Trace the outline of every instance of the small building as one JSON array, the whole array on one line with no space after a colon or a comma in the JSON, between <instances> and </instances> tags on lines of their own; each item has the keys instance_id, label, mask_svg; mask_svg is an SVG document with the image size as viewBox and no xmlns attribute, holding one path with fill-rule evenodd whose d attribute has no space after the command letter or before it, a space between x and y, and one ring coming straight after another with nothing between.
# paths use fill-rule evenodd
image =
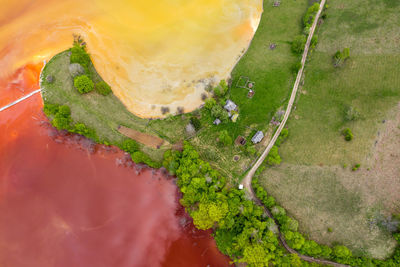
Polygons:
<instances>
[{"instance_id":1,"label":"small building","mask_svg":"<svg viewBox=\"0 0 400 267\"><path fill-rule=\"evenodd\" d=\"M236 145L245 145L246 143L246 139L242 136L239 135L236 139L235 142Z\"/></svg>"},{"instance_id":2,"label":"small building","mask_svg":"<svg viewBox=\"0 0 400 267\"><path fill-rule=\"evenodd\" d=\"M259 143L260 142L261 142L264 137L264 135L262 131L257 131L257 133L252 137L251 141L255 144Z\"/></svg>"},{"instance_id":3,"label":"small building","mask_svg":"<svg viewBox=\"0 0 400 267\"><path fill-rule=\"evenodd\" d=\"M236 122L239 116L239 115L240 114L236 113L232 115L231 118L232 122Z\"/></svg>"},{"instance_id":4,"label":"small building","mask_svg":"<svg viewBox=\"0 0 400 267\"><path fill-rule=\"evenodd\" d=\"M214 120L213 124L215 125L219 125L221 122L221 120L217 118L217 119Z\"/></svg>"},{"instance_id":5,"label":"small building","mask_svg":"<svg viewBox=\"0 0 400 267\"><path fill-rule=\"evenodd\" d=\"M228 111L229 112L231 112L237 109L237 105L232 101L231 100L227 100L226 102L226 106L225 104L224 109Z\"/></svg>"},{"instance_id":6,"label":"small building","mask_svg":"<svg viewBox=\"0 0 400 267\"><path fill-rule=\"evenodd\" d=\"M238 188L240 189L238 190L243 190L244 187L243 184L239 184Z\"/></svg>"}]
</instances>

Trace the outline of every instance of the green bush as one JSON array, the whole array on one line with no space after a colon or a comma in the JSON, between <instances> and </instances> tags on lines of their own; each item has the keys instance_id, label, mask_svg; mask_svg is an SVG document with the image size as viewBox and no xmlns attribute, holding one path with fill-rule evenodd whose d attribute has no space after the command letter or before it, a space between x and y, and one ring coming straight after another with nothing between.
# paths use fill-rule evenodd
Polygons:
<instances>
[{"instance_id":1,"label":"green bush","mask_svg":"<svg viewBox=\"0 0 400 267\"><path fill-rule=\"evenodd\" d=\"M280 156L278 150L278 148L275 144L271 149L266 159L266 163L271 166L273 166L280 165L280 164L282 160Z\"/></svg>"},{"instance_id":2,"label":"green bush","mask_svg":"<svg viewBox=\"0 0 400 267\"><path fill-rule=\"evenodd\" d=\"M360 167L362 165L358 164L355 164L352 169L352 171L357 171Z\"/></svg>"},{"instance_id":3,"label":"green bush","mask_svg":"<svg viewBox=\"0 0 400 267\"><path fill-rule=\"evenodd\" d=\"M349 48L344 48L342 52L339 50L335 53L333 57L334 63L335 66L339 66L343 65L343 64L350 56L350 52Z\"/></svg>"},{"instance_id":4,"label":"green bush","mask_svg":"<svg viewBox=\"0 0 400 267\"><path fill-rule=\"evenodd\" d=\"M293 73L297 74L301 68L302 66L301 62L299 61L292 65L291 70Z\"/></svg>"},{"instance_id":5,"label":"green bush","mask_svg":"<svg viewBox=\"0 0 400 267\"><path fill-rule=\"evenodd\" d=\"M210 110L211 112L212 108L216 105L216 100L214 98L210 98L206 100L205 103L204 107L206 110Z\"/></svg>"},{"instance_id":6,"label":"green bush","mask_svg":"<svg viewBox=\"0 0 400 267\"><path fill-rule=\"evenodd\" d=\"M90 78L86 75L82 75L74 78L74 85L81 94L87 93L93 90L94 88L94 84Z\"/></svg>"},{"instance_id":7,"label":"green bush","mask_svg":"<svg viewBox=\"0 0 400 267\"><path fill-rule=\"evenodd\" d=\"M122 144L121 147L121 149L131 154L133 154L135 152L139 151L139 146L137 142L131 139L125 139Z\"/></svg>"},{"instance_id":8,"label":"green bush","mask_svg":"<svg viewBox=\"0 0 400 267\"><path fill-rule=\"evenodd\" d=\"M71 49L70 63L79 63L84 69L87 75L90 75L89 68L91 61L89 54L86 51L84 47L82 47L78 44L74 44L74 45Z\"/></svg>"},{"instance_id":9,"label":"green bush","mask_svg":"<svg viewBox=\"0 0 400 267\"><path fill-rule=\"evenodd\" d=\"M314 35L311 40L311 49L314 49L316 46L318 42L318 36L316 35Z\"/></svg>"},{"instance_id":10,"label":"green bush","mask_svg":"<svg viewBox=\"0 0 400 267\"><path fill-rule=\"evenodd\" d=\"M190 118L190 121L192 125L193 125L196 131L200 130L201 126L201 121L196 117L194 116Z\"/></svg>"},{"instance_id":11,"label":"green bush","mask_svg":"<svg viewBox=\"0 0 400 267\"><path fill-rule=\"evenodd\" d=\"M225 130L224 130L220 132L219 137L219 142L226 146L231 145L232 145L233 142L231 137L229 135L227 131Z\"/></svg>"},{"instance_id":12,"label":"green bush","mask_svg":"<svg viewBox=\"0 0 400 267\"><path fill-rule=\"evenodd\" d=\"M71 112L69 107L65 105L49 104L48 103L44 105L44 113L51 119L51 124L59 130L66 130L70 129L71 119Z\"/></svg>"},{"instance_id":13,"label":"green bush","mask_svg":"<svg viewBox=\"0 0 400 267\"><path fill-rule=\"evenodd\" d=\"M312 24L319 9L319 3L315 3L310 7L309 7L306 13L303 18L303 23L305 28L310 28Z\"/></svg>"},{"instance_id":14,"label":"green bush","mask_svg":"<svg viewBox=\"0 0 400 267\"><path fill-rule=\"evenodd\" d=\"M96 82L95 88L98 93L104 96L105 96L109 95L112 91L111 88L106 82L102 81L97 83Z\"/></svg>"},{"instance_id":15,"label":"green bush","mask_svg":"<svg viewBox=\"0 0 400 267\"><path fill-rule=\"evenodd\" d=\"M304 49L306 42L306 36L304 35L300 35L296 36L291 45L291 49L293 53L297 54L301 54L304 50Z\"/></svg>"},{"instance_id":16,"label":"green bush","mask_svg":"<svg viewBox=\"0 0 400 267\"><path fill-rule=\"evenodd\" d=\"M56 115L58 111L59 107L59 105L55 104L51 104L45 103L43 109L44 112L47 117L48 115L48 117Z\"/></svg>"},{"instance_id":17,"label":"green bush","mask_svg":"<svg viewBox=\"0 0 400 267\"><path fill-rule=\"evenodd\" d=\"M88 128L85 124L81 123L76 123L71 131L75 133L79 134L96 141L97 143L98 139L98 138L94 129L92 129Z\"/></svg>"},{"instance_id":18,"label":"green bush","mask_svg":"<svg viewBox=\"0 0 400 267\"><path fill-rule=\"evenodd\" d=\"M219 119L223 122L227 122L229 119L228 113L219 105L214 105L211 110L211 114L214 118L218 118Z\"/></svg>"},{"instance_id":19,"label":"green bush","mask_svg":"<svg viewBox=\"0 0 400 267\"><path fill-rule=\"evenodd\" d=\"M346 141L351 141L353 139L353 135L352 131L348 128L347 128L342 131L342 135L343 135Z\"/></svg>"},{"instance_id":20,"label":"green bush","mask_svg":"<svg viewBox=\"0 0 400 267\"><path fill-rule=\"evenodd\" d=\"M355 121L359 119L360 117L360 112L359 114L358 110L351 106L347 106L349 107L346 107L344 117L345 121Z\"/></svg>"}]
</instances>

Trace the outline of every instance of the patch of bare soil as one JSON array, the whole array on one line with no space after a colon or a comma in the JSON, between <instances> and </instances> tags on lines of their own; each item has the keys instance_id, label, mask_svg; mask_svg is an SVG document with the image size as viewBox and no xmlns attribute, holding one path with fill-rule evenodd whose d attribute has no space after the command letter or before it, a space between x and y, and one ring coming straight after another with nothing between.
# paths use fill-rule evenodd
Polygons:
<instances>
[{"instance_id":1,"label":"patch of bare soil","mask_svg":"<svg viewBox=\"0 0 400 267\"><path fill-rule=\"evenodd\" d=\"M159 149L165 142L164 140L156 136L140 132L124 126L120 126L118 129L119 132L124 135L144 145L151 147L155 149Z\"/></svg>"}]
</instances>

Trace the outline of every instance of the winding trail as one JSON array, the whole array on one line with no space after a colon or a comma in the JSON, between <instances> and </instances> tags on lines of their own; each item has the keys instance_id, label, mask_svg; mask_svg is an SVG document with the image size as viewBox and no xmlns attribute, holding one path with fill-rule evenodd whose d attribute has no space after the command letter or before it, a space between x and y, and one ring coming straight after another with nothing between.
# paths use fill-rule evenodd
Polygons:
<instances>
[{"instance_id":1,"label":"winding trail","mask_svg":"<svg viewBox=\"0 0 400 267\"><path fill-rule=\"evenodd\" d=\"M37 93L41 92L41 89L38 89L26 95L7 105L0 108L0 112L11 107L28 98L32 96Z\"/></svg>"},{"instance_id":2,"label":"winding trail","mask_svg":"<svg viewBox=\"0 0 400 267\"><path fill-rule=\"evenodd\" d=\"M309 262L320 264L329 265L337 267L342 267L350 265L341 264L334 262L328 260L318 259L308 256L300 254L289 246L286 241L280 230L279 225L273 217L272 213L266 208L256 196L251 185L252 179L255 173L264 161L271 149L274 145L282 130L285 126L288 119L291 113L301 79L303 74L306 61L310 47L311 41L318 23L321 14L327 0L321 0L319 9L316 15L306 42L301 62L301 67L297 75L287 107L283 119L274 135L268 145L249 171L245 177L242 182L247 193L250 198L259 205L263 207L268 216L273 219L278 226L279 232L279 239L281 243L284 247L289 253L296 254L303 260Z\"/></svg>"}]
</instances>

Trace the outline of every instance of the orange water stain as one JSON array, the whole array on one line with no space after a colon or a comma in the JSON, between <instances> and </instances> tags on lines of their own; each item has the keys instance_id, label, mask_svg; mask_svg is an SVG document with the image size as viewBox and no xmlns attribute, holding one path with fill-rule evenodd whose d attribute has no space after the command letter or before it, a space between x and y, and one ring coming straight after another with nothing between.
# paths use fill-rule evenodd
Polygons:
<instances>
[{"instance_id":1,"label":"orange water stain","mask_svg":"<svg viewBox=\"0 0 400 267\"><path fill-rule=\"evenodd\" d=\"M38 93L28 99L0 113L0 266L15 267L47 267L94 266L98 267L173 266L228 266L229 259L218 251L209 231L200 231L195 229L191 220L180 205L177 190L172 178L167 176L160 171L140 168L127 159L124 153L115 148L95 145L85 138L58 132L50 126L42 110L42 99ZM1 81L0 98L1 104L20 96L22 88L25 94L38 86L40 65L29 65L20 69L5 81Z\"/></svg>"}]
</instances>

